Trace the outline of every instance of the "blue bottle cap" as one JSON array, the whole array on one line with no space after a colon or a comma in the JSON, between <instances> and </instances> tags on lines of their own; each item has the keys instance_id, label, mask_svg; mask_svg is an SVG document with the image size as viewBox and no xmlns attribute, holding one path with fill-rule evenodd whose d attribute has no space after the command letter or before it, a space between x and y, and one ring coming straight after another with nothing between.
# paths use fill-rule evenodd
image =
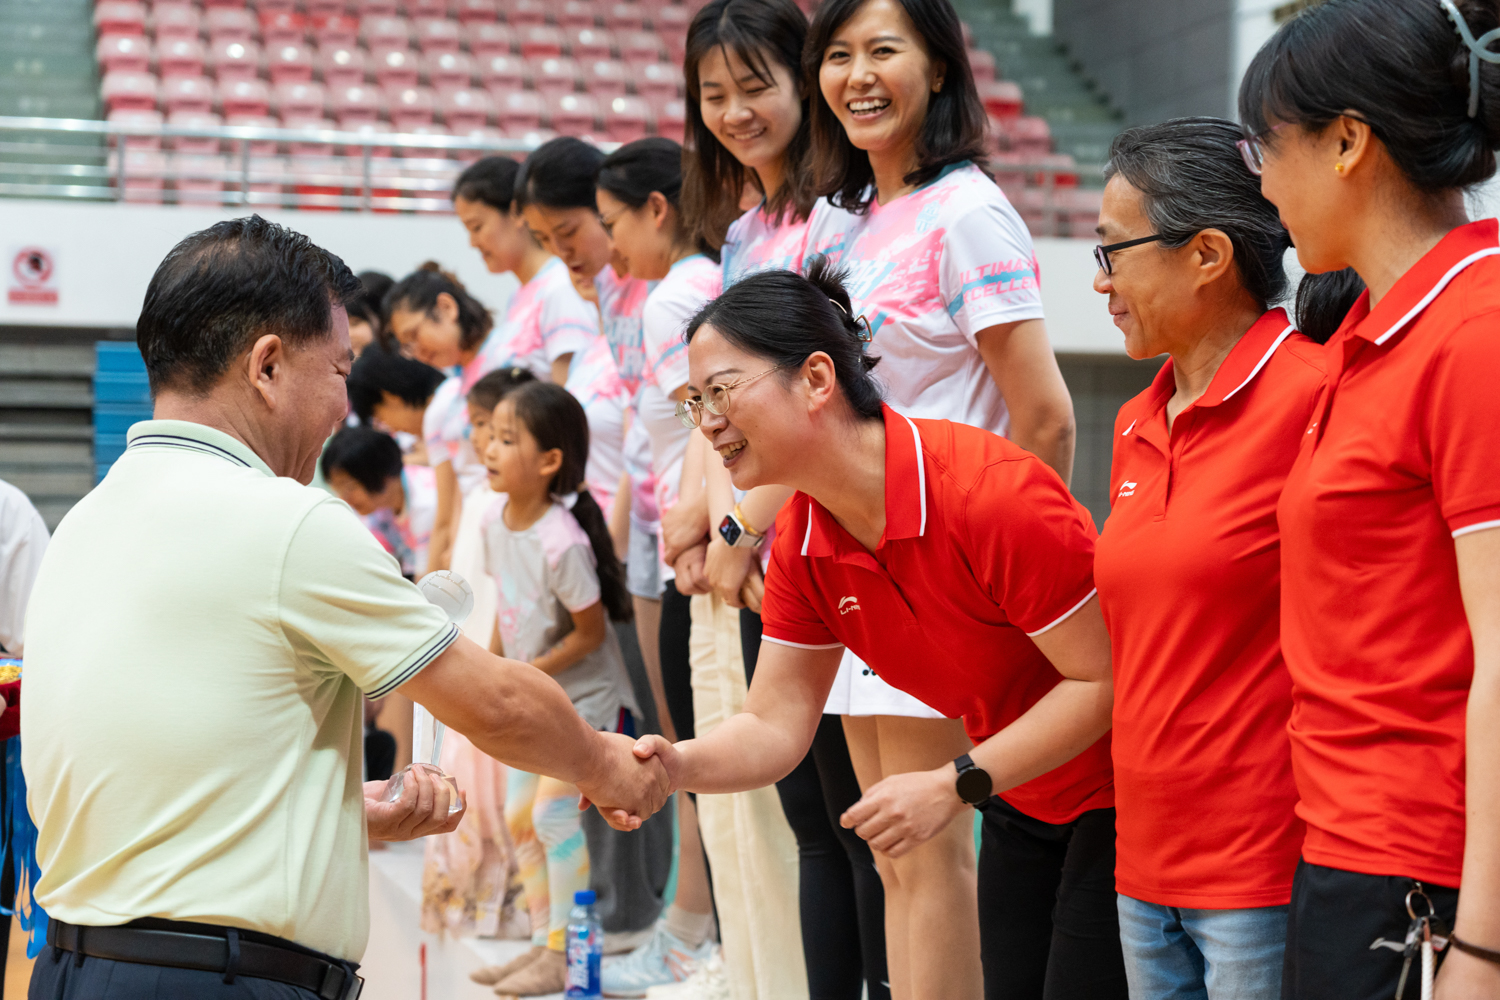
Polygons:
<instances>
[{"instance_id":1,"label":"blue bottle cap","mask_svg":"<svg viewBox=\"0 0 1500 1000\"><path fill-rule=\"evenodd\" d=\"M575 905L593 905L596 901L596 894L594 890L575 891Z\"/></svg>"}]
</instances>

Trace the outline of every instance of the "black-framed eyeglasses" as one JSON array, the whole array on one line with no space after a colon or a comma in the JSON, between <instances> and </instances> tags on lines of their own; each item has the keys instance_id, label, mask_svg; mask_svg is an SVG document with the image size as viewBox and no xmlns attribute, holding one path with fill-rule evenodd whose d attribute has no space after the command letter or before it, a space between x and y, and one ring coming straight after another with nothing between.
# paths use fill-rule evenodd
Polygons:
<instances>
[{"instance_id":1,"label":"black-framed eyeglasses","mask_svg":"<svg viewBox=\"0 0 1500 1000\"><path fill-rule=\"evenodd\" d=\"M1097 265L1107 275L1112 274L1112 265L1110 259L1110 254L1117 251L1167 238L1163 233L1107 245L1096 245L1093 251Z\"/></svg>"}]
</instances>

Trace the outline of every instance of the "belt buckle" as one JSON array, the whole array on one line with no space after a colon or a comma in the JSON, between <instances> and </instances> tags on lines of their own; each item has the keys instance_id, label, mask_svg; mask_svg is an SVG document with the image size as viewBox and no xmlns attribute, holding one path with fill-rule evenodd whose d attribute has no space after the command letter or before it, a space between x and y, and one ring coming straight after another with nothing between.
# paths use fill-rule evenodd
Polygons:
<instances>
[{"instance_id":1,"label":"belt buckle","mask_svg":"<svg viewBox=\"0 0 1500 1000\"><path fill-rule=\"evenodd\" d=\"M323 988L318 991L319 995L330 1000L358 1000L362 992L364 982L363 978L350 971L348 966L330 963L326 969ZM340 975L340 981L338 991L330 996L330 978L336 973Z\"/></svg>"},{"instance_id":2,"label":"belt buckle","mask_svg":"<svg viewBox=\"0 0 1500 1000\"><path fill-rule=\"evenodd\" d=\"M349 977L350 981L342 1000L358 1000L362 992L364 980L356 974Z\"/></svg>"}]
</instances>

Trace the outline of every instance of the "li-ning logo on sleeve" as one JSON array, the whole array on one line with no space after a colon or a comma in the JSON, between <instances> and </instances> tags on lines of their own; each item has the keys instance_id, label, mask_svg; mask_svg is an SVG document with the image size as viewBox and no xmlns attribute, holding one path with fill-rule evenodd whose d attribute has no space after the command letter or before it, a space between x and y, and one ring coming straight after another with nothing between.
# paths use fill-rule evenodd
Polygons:
<instances>
[{"instance_id":1,"label":"li-ning logo on sleeve","mask_svg":"<svg viewBox=\"0 0 1500 1000\"><path fill-rule=\"evenodd\" d=\"M861 610L857 597L851 596L846 596L841 599L838 606L840 614L843 615L852 611Z\"/></svg>"},{"instance_id":2,"label":"li-ning logo on sleeve","mask_svg":"<svg viewBox=\"0 0 1500 1000\"><path fill-rule=\"evenodd\" d=\"M1122 483L1117 494L1117 499L1133 495L1138 483L1126 480Z\"/></svg>"}]
</instances>

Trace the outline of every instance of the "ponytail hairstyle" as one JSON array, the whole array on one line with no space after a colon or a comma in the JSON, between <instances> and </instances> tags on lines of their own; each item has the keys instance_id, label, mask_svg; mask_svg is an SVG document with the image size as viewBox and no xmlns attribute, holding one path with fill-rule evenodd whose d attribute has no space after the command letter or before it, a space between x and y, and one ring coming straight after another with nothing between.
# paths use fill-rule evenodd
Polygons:
<instances>
[{"instance_id":1,"label":"ponytail hairstyle","mask_svg":"<svg viewBox=\"0 0 1500 1000\"><path fill-rule=\"evenodd\" d=\"M585 208L590 211L597 211L595 181L605 154L592 144L575 137L563 136L545 142L528 156L516 179L515 191L516 207L520 209L531 203L545 209Z\"/></svg>"},{"instance_id":2,"label":"ponytail hairstyle","mask_svg":"<svg viewBox=\"0 0 1500 1000\"><path fill-rule=\"evenodd\" d=\"M647 203L652 193L661 193L673 209L676 216L675 243L692 247L719 263L719 253L703 236L697 220L691 219L682 211L681 198L683 179L683 151L679 143L664 137L649 137L628 143L603 159L595 182L597 188L604 190L632 209L639 209Z\"/></svg>"},{"instance_id":3,"label":"ponytail hairstyle","mask_svg":"<svg viewBox=\"0 0 1500 1000\"><path fill-rule=\"evenodd\" d=\"M515 414L543 451L558 449L562 452L561 466L549 485L549 492L558 497L577 495L570 512L588 537L595 556L603 603L611 620L618 622L630 621L633 616L633 603L627 588L624 568L616 556L604 514L585 485L585 472L589 449L589 430L585 410L575 397L560 385L533 380L514 389L507 397L514 409Z\"/></svg>"},{"instance_id":4,"label":"ponytail hairstyle","mask_svg":"<svg viewBox=\"0 0 1500 1000\"><path fill-rule=\"evenodd\" d=\"M710 325L731 344L776 366L784 383L788 384L810 355L820 352L831 358L842 393L859 419L882 419L883 389L871 372L880 360L864 351L870 334L866 318L855 314L843 283L846 273L835 269L826 257L817 254L808 260L805 276L786 270L765 270L741 279L704 307L688 322L684 339L689 342L702 326Z\"/></svg>"},{"instance_id":5,"label":"ponytail hairstyle","mask_svg":"<svg viewBox=\"0 0 1500 1000\"><path fill-rule=\"evenodd\" d=\"M475 382L467 394L467 401L477 408L491 412L499 402L520 386L537 380L532 372L522 367L512 366L491 371Z\"/></svg>"},{"instance_id":6,"label":"ponytail hairstyle","mask_svg":"<svg viewBox=\"0 0 1500 1000\"><path fill-rule=\"evenodd\" d=\"M478 347L493 329L493 317L485 306L468 293L456 276L445 270L436 261L426 261L416 270L391 287L384 297L383 312L388 317L397 309L424 312L430 316L435 311L438 295L446 293L457 302L461 348L466 350Z\"/></svg>"},{"instance_id":7,"label":"ponytail hairstyle","mask_svg":"<svg viewBox=\"0 0 1500 1000\"><path fill-rule=\"evenodd\" d=\"M1500 142L1500 65L1474 57L1447 8L1451 2L1473 39L1500 27L1500 11L1492 0L1327 0L1304 10L1281 27L1253 58L1239 90L1239 116L1249 134L1264 137L1275 124L1292 123L1318 132L1347 112L1366 122L1408 180L1419 190L1431 194L1467 188L1491 177L1496 171L1495 149ZM1477 82L1471 91L1471 59L1477 70Z\"/></svg>"},{"instance_id":8,"label":"ponytail hairstyle","mask_svg":"<svg viewBox=\"0 0 1500 1000\"><path fill-rule=\"evenodd\" d=\"M473 163L460 174L454 185L450 200L456 202L459 198L485 204L502 213L512 212L516 195L516 183L521 166L514 159L502 156L486 156Z\"/></svg>"},{"instance_id":9,"label":"ponytail hairstyle","mask_svg":"<svg viewBox=\"0 0 1500 1000\"><path fill-rule=\"evenodd\" d=\"M1365 283L1351 267L1341 270L1304 276L1297 290L1295 305L1295 320L1298 331L1319 344L1325 344L1339 328L1346 315L1366 288Z\"/></svg>"},{"instance_id":10,"label":"ponytail hairstyle","mask_svg":"<svg viewBox=\"0 0 1500 1000\"><path fill-rule=\"evenodd\" d=\"M713 0L695 15L688 30L684 66L688 144L685 159L684 203L688 217L699 219L708 243L721 247L728 227L739 215L739 201L747 181L761 187L758 176L730 153L706 125L701 114L699 64L715 50L734 55L767 87L773 84L772 62L780 64L788 73L792 86L801 88L801 125L784 153L785 167L783 185L776 191L760 190L765 198L767 215L778 220L789 210L793 222L808 218L817 197L812 188L808 162L811 145L811 90L804 84L801 59L808 28L807 18L792 0Z\"/></svg>"}]
</instances>

